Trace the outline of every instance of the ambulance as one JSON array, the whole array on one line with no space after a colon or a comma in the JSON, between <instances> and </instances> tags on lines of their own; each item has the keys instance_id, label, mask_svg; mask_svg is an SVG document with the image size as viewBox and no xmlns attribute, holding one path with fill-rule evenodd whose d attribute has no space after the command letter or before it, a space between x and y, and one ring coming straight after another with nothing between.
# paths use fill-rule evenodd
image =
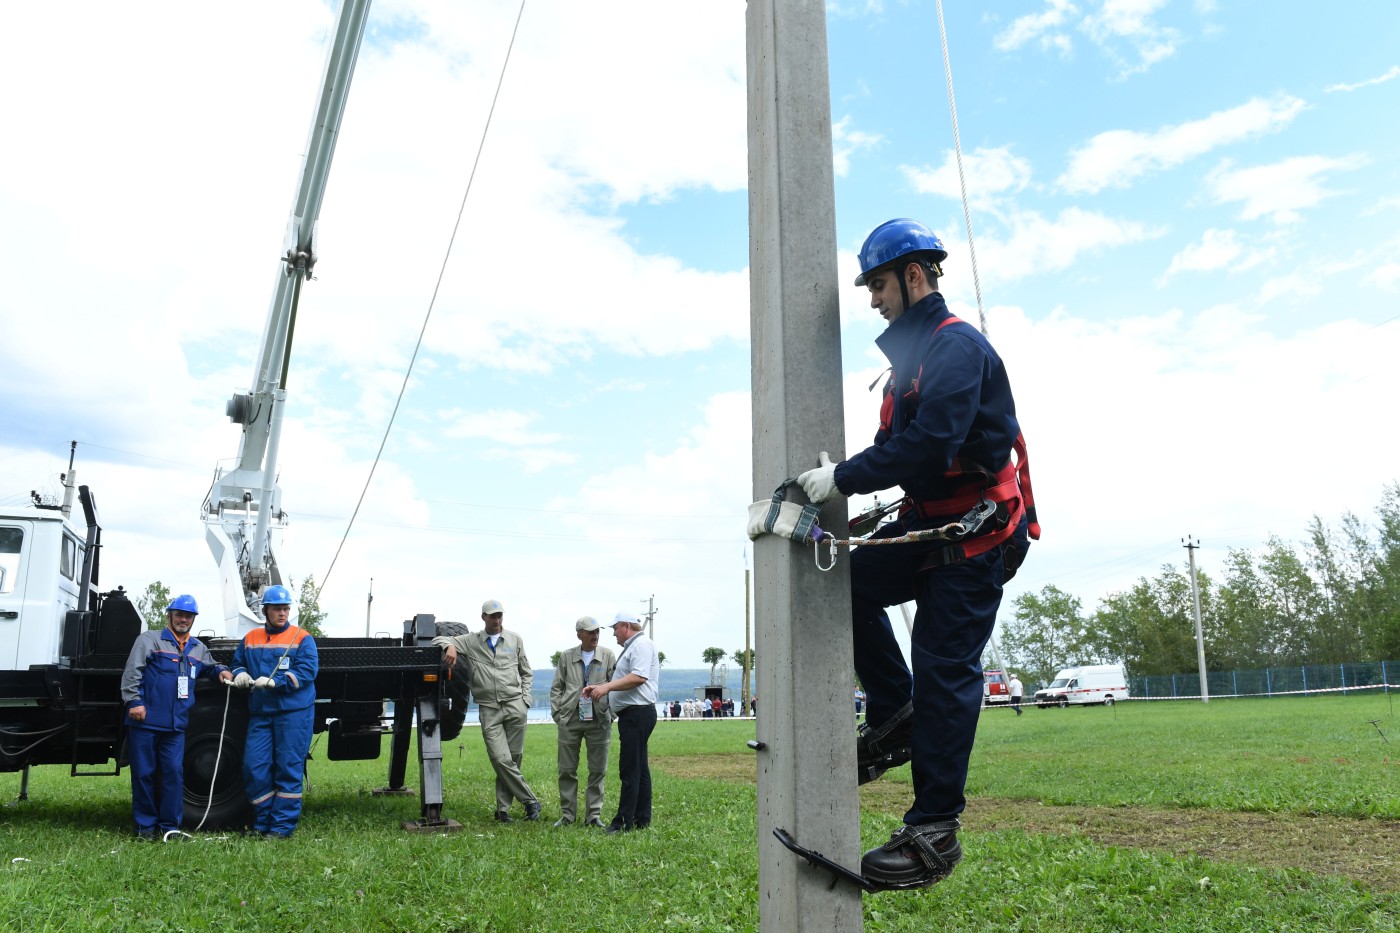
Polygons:
<instances>
[{"instance_id":1,"label":"ambulance","mask_svg":"<svg viewBox=\"0 0 1400 933\"><path fill-rule=\"evenodd\" d=\"M1035 692L1033 701L1037 707L1100 704L1110 706L1116 701L1129 698L1127 674L1122 663L1073 667L1061 670L1049 686Z\"/></svg>"}]
</instances>

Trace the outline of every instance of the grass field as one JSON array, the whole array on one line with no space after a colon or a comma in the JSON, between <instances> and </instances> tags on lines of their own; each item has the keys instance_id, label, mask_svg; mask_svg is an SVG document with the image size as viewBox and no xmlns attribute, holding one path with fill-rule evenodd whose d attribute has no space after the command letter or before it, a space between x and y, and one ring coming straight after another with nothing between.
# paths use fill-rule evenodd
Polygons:
<instances>
[{"instance_id":1,"label":"grass field","mask_svg":"<svg viewBox=\"0 0 1400 933\"><path fill-rule=\"evenodd\" d=\"M494 823L492 776L477 734L470 729L445 749L446 813L466 826L460 834L422 836L404 833L398 823L418 816L417 799L370 797L385 780L386 761L326 763L317 743L301 830L286 844L212 833L182 845L144 846L129 839L129 786L123 778L69 778L65 768L36 769L28 802L14 803L19 775L3 775L0 791L10 803L0 811L0 922L5 930L445 931L752 930L758 927L755 798L751 721L659 722L652 744L657 813L651 830L613 837L579 827L555 830L554 728L533 725L527 733L524 772L545 803L546 821ZM1400 728L1389 696L1372 695L1120 705L1113 708L994 710L984 715L974 756L963 840L965 859L951 878L929 890L864 896L866 929L905 931L1362 931L1400 929ZM859 790L865 845L880 844L897 824L911 794L907 767ZM609 776L609 806L617 795L615 768Z\"/></svg>"}]
</instances>

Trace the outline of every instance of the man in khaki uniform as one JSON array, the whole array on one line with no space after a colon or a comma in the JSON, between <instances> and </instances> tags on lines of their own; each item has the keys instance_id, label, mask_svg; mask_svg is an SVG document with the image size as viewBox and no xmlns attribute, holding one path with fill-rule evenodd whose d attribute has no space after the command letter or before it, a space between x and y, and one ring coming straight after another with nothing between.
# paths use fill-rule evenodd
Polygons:
<instances>
[{"instance_id":1,"label":"man in khaki uniform","mask_svg":"<svg viewBox=\"0 0 1400 933\"><path fill-rule=\"evenodd\" d=\"M482 735L490 761L496 773L496 821L511 822L509 810L514 799L524 805L526 820L540 819L541 805L521 774L525 728L531 699L532 672L520 635L503 629L503 606L495 599L483 602L481 617L485 625L484 631L462 635L434 637L433 644L444 648L444 663L451 669L460 653L469 666L471 693L478 704Z\"/></svg>"},{"instance_id":2,"label":"man in khaki uniform","mask_svg":"<svg viewBox=\"0 0 1400 933\"><path fill-rule=\"evenodd\" d=\"M613 716L606 696L593 700L581 697L582 688L587 684L600 684L612 679L616 661L614 653L606 647L599 648L600 625L592 616L584 616L576 621L576 633L580 644L562 652L555 671L550 693L552 717L558 726L557 762L561 816L554 827L568 826L576 820L578 786L578 769L581 743L587 742L586 825L603 828L601 816Z\"/></svg>"}]
</instances>

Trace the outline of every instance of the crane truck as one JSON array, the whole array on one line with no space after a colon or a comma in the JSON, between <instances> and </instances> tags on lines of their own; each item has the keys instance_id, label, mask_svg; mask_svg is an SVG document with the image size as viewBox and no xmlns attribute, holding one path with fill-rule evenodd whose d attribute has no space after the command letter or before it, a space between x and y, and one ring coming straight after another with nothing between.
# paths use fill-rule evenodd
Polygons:
<instances>
[{"instance_id":1,"label":"crane truck","mask_svg":"<svg viewBox=\"0 0 1400 933\"><path fill-rule=\"evenodd\" d=\"M102 531L93 492L78 484L71 452L61 503L46 501L34 493L32 506L0 508L0 771L22 773L19 798L26 799L32 765L66 765L73 776L117 775L126 763L120 682L126 658L145 622L122 588L103 592L98 582ZM337 16L251 390L232 396L225 413L243 429L236 467L216 474L201 511L207 540L219 569L225 633L203 638L216 660L228 664L240 636L261 623L261 593L282 580L273 541L287 520L277 482L277 452L286 401L287 372L301 287L314 270L316 224L355 62L368 15L369 0L344 0ZM464 677L442 678L442 651L430 644L440 628L431 614L406 620L401 638L320 638L315 733L327 733L326 758L337 760L380 758L384 733L392 734L387 792L403 793L414 724L419 736L420 820L404 822L405 828L434 830L456 826L442 815L441 742L458 734L465 715ZM186 825L221 828L245 825L249 812L240 774L247 719L246 694L200 680L184 746ZM386 700L395 703L391 727L382 718Z\"/></svg>"}]
</instances>

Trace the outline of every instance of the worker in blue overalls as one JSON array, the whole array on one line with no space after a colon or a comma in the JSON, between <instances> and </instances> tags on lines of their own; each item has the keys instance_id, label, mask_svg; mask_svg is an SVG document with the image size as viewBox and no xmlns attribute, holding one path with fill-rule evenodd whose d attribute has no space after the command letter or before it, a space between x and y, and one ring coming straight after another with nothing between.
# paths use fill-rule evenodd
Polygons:
<instances>
[{"instance_id":1,"label":"worker in blue overalls","mask_svg":"<svg viewBox=\"0 0 1400 933\"><path fill-rule=\"evenodd\" d=\"M902 487L905 494L897 520L880 528L876 536L889 538L963 521L969 533L958 541L929 541L855 549L851 555L854 666L867 696L867 719L858 729L859 783L874 779L890 767L912 760L915 801L888 842L864 854L861 873L884 888L921 888L947 876L962 856L956 836L983 688L980 659L995 622L1004 584L1024 559L1029 537L1038 537L1024 451L1009 381L1002 360L979 330L952 315L937 287L947 253L937 236L922 223L901 218L881 224L867 238L859 254L861 273L854 284L868 288L872 305L889 324L876 342L892 364L874 444L837 464L822 451L818 467L798 477L811 502ZM912 675L893 633L886 608L912 600L918 604L911 639Z\"/></svg>"},{"instance_id":2,"label":"worker in blue overalls","mask_svg":"<svg viewBox=\"0 0 1400 933\"><path fill-rule=\"evenodd\" d=\"M248 730L243 765L246 794L253 809L253 830L267 839L288 839L297 827L301 815L304 768L314 729L315 680L319 667L316 643L307 631L290 624L291 594L285 586L275 585L266 589L262 602L265 625L246 634L233 655L234 686L250 689Z\"/></svg>"},{"instance_id":3,"label":"worker in blue overalls","mask_svg":"<svg viewBox=\"0 0 1400 933\"><path fill-rule=\"evenodd\" d=\"M166 609L167 627L138 634L123 671L121 691L126 710L127 743L132 782L133 814L137 839L144 841L170 840L184 837L179 831L184 813L183 776L185 737L190 709L194 703L194 681L198 676L217 677L226 684L234 679L228 668L213 661L203 643L189 634L199 610L195 598L185 593L174 598Z\"/></svg>"}]
</instances>

